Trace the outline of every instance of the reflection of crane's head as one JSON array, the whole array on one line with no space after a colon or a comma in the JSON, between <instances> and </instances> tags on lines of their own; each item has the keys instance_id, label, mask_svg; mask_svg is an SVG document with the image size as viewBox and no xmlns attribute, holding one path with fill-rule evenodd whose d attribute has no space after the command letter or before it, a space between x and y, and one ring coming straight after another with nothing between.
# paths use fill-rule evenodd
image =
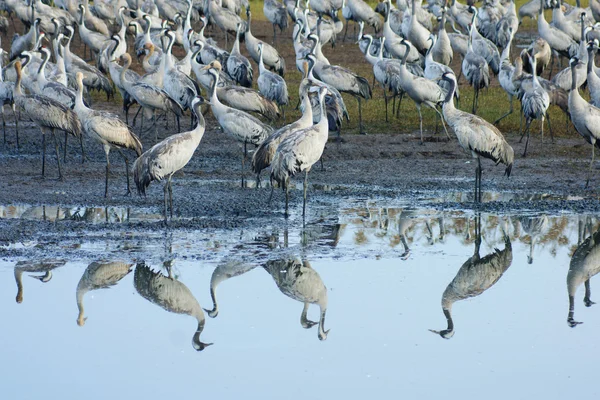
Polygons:
<instances>
[{"instance_id":1,"label":"reflection of crane's head","mask_svg":"<svg viewBox=\"0 0 600 400\"><path fill-rule=\"evenodd\" d=\"M445 329L447 330L438 331L434 330L430 330L430 332L437 334L441 337L445 339L451 339L454 335L454 330L452 329Z\"/></svg>"},{"instance_id":2,"label":"reflection of crane's head","mask_svg":"<svg viewBox=\"0 0 600 400\"><path fill-rule=\"evenodd\" d=\"M533 262L533 257L528 255L527 258L527 263L531 265Z\"/></svg>"},{"instance_id":3,"label":"reflection of crane's head","mask_svg":"<svg viewBox=\"0 0 600 400\"><path fill-rule=\"evenodd\" d=\"M80 314L78 317L77 321L77 325L81 327L83 327L84 326L87 319L87 318L82 315L84 314Z\"/></svg>"}]
</instances>

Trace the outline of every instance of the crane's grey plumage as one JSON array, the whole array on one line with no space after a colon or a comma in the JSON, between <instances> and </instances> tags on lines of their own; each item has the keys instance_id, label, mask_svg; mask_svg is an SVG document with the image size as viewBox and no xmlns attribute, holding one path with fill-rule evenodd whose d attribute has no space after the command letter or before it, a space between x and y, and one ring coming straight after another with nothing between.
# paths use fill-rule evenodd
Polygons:
<instances>
[{"instance_id":1,"label":"crane's grey plumage","mask_svg":"<svg viewBox=\"0 0 600 400\"><path fill-rule=\"evenodd\" d=\"M569 310L567 322L570 327L575 327L583 322L574 321L574 311L575 295L579 286L583 283L585 285L584 306L589 307L595 304L591 299L590 279L600 272L600 230L592 233L591 223L588 223L590 236L583 241L577 248L572 256L567 277L567 288L569 300Z\"/></svg>"},{"instance_id":2,"label":"crane's grey plumage","mask_svg":"<svg viewBox=\"0 0 600 400\"><path fill-rule=\"evenodd\" d=\"M136 101L125 88L124 84L120 81L121 72L123 68L116 62L119 56L116 56L115 50L119 47L118 43L113 49L108 66L108 71L112 81L119 92L123 101L123 109L126 118L125 122L129 125L128 115L129 109ZM128 68L125 72L126 79L130 82L136 82L141 78L138 73ZM118 35L113 35L113 40L118 42L120 39Z\"/></svg>"},{"instance_id":3,"label":"crane's grey plumage","mask_svg":"<svg viewBox=\"0 0 600 400\"><path fill-rule=\"evenodd\" d=\"M400 73L401 66L398 60L384 59L382 54L383 46L379 47L379 58L371 54L371 49L373 41L373 37L370 35L363 35L369 41L364 53L367 61L373 65L373 72L375 79L382 87L384 96L386 117L386 122L388 122L388 102L387 91L391 90L394 95L403 92L400 86L397 77ZM381 38L381 39L385 45L385 37Z\"/></svg>"},{"instance_id":4,"label":"crane's grey plumage","mask_svg":"<svg viewBox=\"0 0 600 400\"><path fill-rule=\"evenodd\" d=\"M430 80L435 82L439 86L446 92L449 90L450 86L447 81L442 79L443 74L449 72L454 72L451 68L445 64L435 61L434 54L434 50L438 42L438 37L433 34L429 36L432 44L425 57L425 62L424 77ZM461 97L457 87L456 96L458 100Z\"/></svg>"},{"instance_id":5,"label":"crane's grey plumage","mask_svg":"<svg viewBox=\"0 0 600 400\"><path fill-rule=\"evenodd\" d=\"M305 216L306 210L306 202L308 182L308 174L313 165L321 159L328 137L329 125L325 110L325 97L328 89L320 87L318 93L320 108L320 119L318 123L310 127L294 131L284 138L278 146L272 161L271 168L271 177L277 181L282 187L285 187L286 195L285 215L288 215L289 184L289 179L298 173L305 172L303 199L303 217Z\"/></svg>"},{"instance_id":6,"label":"crane's grey plumage","mask_svg":"<svg viewBox=\"0 0 600 400\"><path fill-rule=\"evenodd\" d=\"M197 320L198 324L192 340L192 344L195 350L202 351L208 346L212 345L212 343L204 343L199 340L205 325L205 318L203 310L195 297L187 286L170 276L168 277L160 273L152 271L144 262L140 262L136 266L134 274L134 286L137 292L145 299L159 306L169 312L193 316Z\"/></svg>"},{"instance_id":7,"label":"crane's grey plumage","mask_svg":"<svg viewBox=\"0 0 600 400\"><path fill-rule=\"evenodd\" d=\"M530 58L530 62L532 66L533 74L533 85L525 90L521 101L523 114L526 120L526 126L525 131L527 134L527 138L523 156L525 157L527 153L529 139L530 137L530 125L533 119L541 119L541 130L542 144L543 142L543 132L544 119L549 118L547 112L550 102L550 98L548 92L543 88L539 82L535 72L536 68L535 59ZM551 134L552 136L552 131L550 127Z\"/></svg>"},{"instance_id":8,"label":"crane's grey plumage","mask_svg":"<svg viewBox=\"0 0 600 400\"><path fill-rule=\"evenodd\" d=\"M289 96L286 82L282 77L266 69L263 60L263 53L264 43L259 43L259 76L257 80L258 86L260 93L270 100L274 101L280 107L285 106L289 104ZM284 109L283 114L285 121L285 111Z\"/></svg>"},{"instance_id":9,"label":"crane's grey plumage","mask_svg":"<svg viewBox=\"0 0 600 400\"><path fill-rule=\"evenodd\" d=\"M516 13L516 8L514 0L510 0L505 14L498 22L496 26L496 37L495 42L498 47L503 49L510 45L514 36L517 31L519 26L519 22Z\"/></svg>"},{"instance_id":10,"label":"crane's grey plumage","mask_svg":"<svg viewBox=\"0 0 600 400\"><path fill-rule=\"evenodd\" d=\"M171 180L174 173L185 167L195 152L205 132L205 121L200 110L200 106L205 102L203 98L197 97L192 103L192 108L197 120L197 124L193 130L173 135L158 143L141 155L135 162L133 167L134 175L134 179L139 195L145 195L146 190L152 181L159 181L166 179L164 190L164 213L165 223L167 220L167 195L168 193L171 218L173 213L172 190Z\"/></svg>"},{"instance_id":11,"label":"crane's grey plumage","mask_svg":"<svg viewBox=\"0 0 600 400\"><path fill-rule=\"evenodd\" d=\"M82 326L86 323L85 311L83 301L85 294L91 291L101 289L106 289L115 285L132 271L133 264L120 261L106 262L108 261L101 261L97 262L93 262L87 267L79 281L77 286L76 293L77 306L79 311L77 321L78 326Z\"/></svg>"},{"instance_id":12,"label":"crane's grey plumage","mask_svg":"<svg viewBox=\"0 0 600 400\"><path fill-rule=\"evenodd\" d=\"M110 39L109 34L105 34L95 31L91 30L87 28L85 23L86 15L86 10L83 4L80 4L79 7L80 14L78 27L81 40L90 48L90 50L97 54L101 51L103 47Z\"/></svg>"},{"instance_id":13,"label":"crane's grey plumage","mask_svg":"<svg viewBox=\"0 0 600 400\"><path fill-rule=\"evenodd\" d=\"M347 0L347 5L354 21L358 22L362 21L371 26L378 32L382 28L382 24L380 16L365 2L362 0Z\"/></svg>"},{"instance_id":14,"label":"crane's grey plumage","mask_svg":"<svg viewBox=\"0 0 600 400\"><path fill-rule=\"evenodd\" d=\"M494 123L495 126L503 119L513 113L513 99L518 93L518 89L513 80L513 75L515 71L515 67L510 63L510 49L512 41L512 38L504 48L501 57L501 66L498 78L500 85L505 91L509 97L510 107L509 111L498 118Z\"/></svg>"},{"instance_id":15,"label":"crane's grey plumage","mask_svg":"<svg viewBox=\"0 0 600 400\"><path fill-rule=\"evenodd\" d=\"M539 37L532 42L528 48L522 50L520 57L521 57L523 63L523 67L526 72L531 73L531 66L529 63L529 58L526 56L528 55L536 58L537 74L540 78L545 69L548 67L552 58L552 50L547 42L543 38Z\"/></svg>"},{"instance_id":16,"label":"crane's grey plumage","mask_svg":"<svg viewBox=\"0 0 600 400\"><path fill-rule=\"evenodd\" d=\"M252 87L253 77L253 69L247 58L240 53L239 43L241 31L241 25L238 25L238 29L236 33L236 39L230 54L225 63L227 73L236 83L242 86L250 88Z\"/></svg>"},{"instance_id":17,"label":"crane's grey plumage","mask_svg":"<svg viewBox=\"0 0 600 400\"><path fill-rule=\"evenodd\" d=\"M59 175L59 179L62 179L62 173L60 165L60 158L58 152L58 146L54 132L55 128L61 130L81 139L82 129L81 123L75 112L62 104L54 100L42 95L26 95L21 92L21 64L18 60L14 65L17 75L17 80L13 94L14 101L19 108L41 129L43 138L42 171L42 176L45 176L45 154L46 134L49 129L54 139Z\"/></svg>"},{"instance_id":18,"label":"crane's grey plumage","mask_svg":"<svg viewBox=\"0 0 600 400\"><path fill-rule=\"evenodd\" d=\"M481 157L492 160L496 165L501 163L506 165L505 174L509 178L511 173L514 159L514 149L508 144L499 130L491 124L478 116L456 109L453 103L453 93L456 86L456 79L454 74L447 73L443 75L443 79L447 80L452 86L445 98L443 105L443 114L446 121L455 133L461 147L466 151L470 152L473 158L477 159L477 164L475 184L475 202L481 202Z\"/></svg>"},{"instance_id":19,"label":"crane's grey plumage","mask_svg":"<svg viewBox=\"0 0 600 400\"><path fill-rule=\"evenodd\" d=\"M432 332L438 334L444 339L448 339L452 338L455 332L452 316L452 305L458 301L478 296L496 284L512 263L513 255L511 241L507 234L503 232L504 236L504 250L496 249L490 254L480 258L481 234L481 227L480 216L476 216L476 238L474 255L467 260L461 267L454 278L446 288L443 294L441 303L443 312L447 320L447 329L440 331L429 330Z\"/></svg>"},{"instance_id":20,"label":"crane's grey plumage","mask_svg":"<svg viewBox=\"0 0 600 400\"><path fill-rule=\"evenodd\" d=\"M237 28L238 23L244 25L246 21L243 21L239 15L233 11L226 8L220 7L218 0L208 0L208 15L213 22L222 30L224 31L227 39L227 33L235 33Z\"/></svg>"},{"instance_id":21,"label":"crane's grey plumage","mask_svg":"<svg viewBox=\"0 0 600 400\"><path fill-rule=\"evenodd\" d=\"M300 261L297 257L286 257L268 261L264 266L265 270L271 275L281 292L285 295L305 304L301 316L301 324L303 328L308 329L317 324L317 322L310 321L307 317L308 308L310 304L315 304L319 306L320 312L320 317L318 322L318 335L319 340L326 340L329 330L325 330L324 326L328 302L327 289L318 273L311 266L307 260Z\"/></svg>"},{"instance_id":22,"label":"crane's grey plumage","mask_svg":"<svg viewBox=\"0 0 600 400\"><path fill-rule=\"evenodd\" d=\"M251 14L249 6L247 9L247 18L248 18L246 27L245 36L246 49L255 62L258 63L260 57L258 48L259 44L263 43L263 61L266 66L275 71L282 77L285 75L286 67L285 60L278 52L275 48L254 37L251 31Z\"/></svg>"},{"instance_id":23,"label":"crane's grey plumage","mask_svg":"<svg viewBox=\"0 0 600 400\"><path fill-rule=\"evenodd\" d=\"M550 25L546 20L543 12L544 8L543 5L544 1L539 1L538 18L538 32L541 38L543 38L550 46L550 47L561 55L568 58L577 54L578 50L578 44L569 35L557 28Z\"/></svg>"},{"instance_id":24,"label":"crane's grey plumage","mask_svg":"<svg viewBox=\"0 0 600 400\"><path fill-rule=\"evenodd\" d=\"M411 43L418 49L421 54L424 54L431 47L431 43L428 39L431 33L431 32L420 23L417 18L417 13L415 4L415 0L411 1L413 11L410 14L410 19L408 20L407 29L406 27L407 32L406 39Z\"/></svg>"},{"instance_id":25,"label":"crane's grey plumage","mask_svg":"<svg viewBox=\"0 0 600 400\"><path fill-rule=\"evenodd\" d=\"M210 293L213 304L212 310L204 309L210 318L215 318L218 316L219 310L216 294L217 287L226 280L242 275L256 268L256 264L250 264L240 260L234 259L229 259L221 263L216 267L211 276L210 287Z\"/></svg>"},{"instance_id":26,"label":"crane's grey plumage","mask_svg":"<svg viewBox=\"0 0 600 400\"><path fill-rule=\"evenodd\" d=\"M572 72L572 86L568 96L569 112L573 123L577 131L586 141L592 145L592 156L587 176L586 187L589 185L590 176L594 161L594 152L596 146L600 147L600 109L590 104L582 98L578 91L577 80L577 71L576 66L579 60L575 57L570 60Z\"/></svg>"},{"instance_id":27,"label":"crane's grey plumage","mask_svg":"<svg viewBox=\"0 0 600 400\"><path fill-rule=\"evenodd\" d=\"M259 146L253 155L252 162L252 168L255 173L260 176L261 171L271 166L273 160L277 149L279 145L283 140L294 132L299 130L308 128L313 125L313 114L308 92L305 92L302 101L302 116L296 121L280 128L267 137Z\"/></svg>"},{"instance_id":28,"label":"crane's grey plumage","mask_svg":"<svg viewBox=\"0 0 600 400\"><path fill-rule=\"evenodd\" d=\"M110 165L109 154L112 148L117 149L125 159L127 180L127 193L130 194L129 179L129 167L128 160L121 150L126 149L133 149L138 157L142 154L142 145L139 139L121 119L117 115L104 111L93 110L87 107L83 102L83 74L79 72L77 76L78 90L74 110L81 121L84 133L97 141L103 146L106 157L106 168L105 191L104 196L108 197L108 181Z\"/></svg>"},{"instance_id":29,"label":"crane's grey plumage","mask_svg":"<svg viewBox=\"0 0 600 400\"><path fill-rule=\"evenodd\" d=\"M22 278L23 273L37 273L42 272L45 274L40 276L34 275L29 275L32 277L39 280L40 282L45 283L49 282L52 278L52 270L65 265L67 261L58 259L42 259L44 260L28 261L20 261L16 263L14 270L14 275L17 288L16 303L23 303L23 291L24 293Z\"/></svg>"},{"instance_id":30,"label":"crane's grey plumage","mask_svg":"<svg viewBox=\"0 0 600 400\"><path fill-rule=\"evenodd\" d=\"M284 5L277 0L264 0L263 8L263 12L266 18L272 23L273 27L273 41L277 40L276 39L276 27L278 26L282 33L288 26L288 13L285 5Z\"/></svg>"}]
</instances>

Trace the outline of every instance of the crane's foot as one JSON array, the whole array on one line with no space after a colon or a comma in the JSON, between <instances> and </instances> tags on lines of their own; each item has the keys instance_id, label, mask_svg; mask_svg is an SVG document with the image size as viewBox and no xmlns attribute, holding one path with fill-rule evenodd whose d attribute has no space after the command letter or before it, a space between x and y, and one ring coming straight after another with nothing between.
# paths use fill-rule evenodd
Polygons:
<instances>
[{"instance_id":1,"label":"crane's foot","mask_svg":"<svg viewBox=\"0 0 600 400\"><path fill-rule=\"evenodd\" d=\"M584 323L582 322L575 321L573 318L568 318L567 322L570 327L573 328L580 324Z\"/></svg>"},{"instance_id":2,"label":"crane's foot","mask_svg":"<svg viewBox=\"0 0 600 400\"><path fill-rule=\"evenodd\" d=\"M131 190L127 190L124 194L123 197L130 197L132 193L131 194Z\"/></svg>"},{"instance_id":3,"label":"crane's foot","mask_svg":"<svg viewBox=\"0 0 600 400\"><path fill-rule=\"evenodd\" d=\"M584 298L584 304L586 307L590 307L595 304L597 303L594 302L590 300L592 299L588 298Z\"/></svg>"}]
</instances>

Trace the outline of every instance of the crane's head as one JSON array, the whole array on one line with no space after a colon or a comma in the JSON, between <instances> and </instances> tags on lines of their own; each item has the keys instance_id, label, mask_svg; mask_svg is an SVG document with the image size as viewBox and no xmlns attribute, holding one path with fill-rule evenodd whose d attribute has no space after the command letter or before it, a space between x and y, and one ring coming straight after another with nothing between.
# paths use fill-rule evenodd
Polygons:
<instances>
[{"instance_id":1,"label":"crane's head","mask_svg":"<svg viewBox=\"0 0 600 400\"><path fill-rule=\"evenodd\" d=\"M579 58L576 56L575 56L570 59L569 63L572 68L576 66L579 62Z\"/></svg>"},{"instance_id":2,"label":"crane's head","mask_svg":"<svg viewBox=\"0 0 600 400\"><path fill-rule=\"evenodd\" d=\"M430 329L429 331L440 336L441 337L445 339L451 339L454 335L454 330L452 329L447 329L439 331Z\"/></svg>"},{"instance_id":3,"label":"crane's head","mask_svg":"<svg viewBox=\"0 0 600 400\"><path fill-rule=\"evenodd\" d=\"M447 72L442 75L442 79L446 81L456 83L456 78L453 72Z\"/></svg>"}]
</instances>

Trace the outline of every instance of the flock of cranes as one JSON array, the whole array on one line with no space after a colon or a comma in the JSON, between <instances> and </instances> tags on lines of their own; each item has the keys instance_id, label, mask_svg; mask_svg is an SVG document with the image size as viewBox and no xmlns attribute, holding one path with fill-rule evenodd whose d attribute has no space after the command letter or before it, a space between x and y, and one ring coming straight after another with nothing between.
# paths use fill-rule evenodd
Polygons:
<instances>
[{"instance_id":1,"label":"flock of cranes","mask_svg":"<svg viewBox=\"0 0 600 400\"><path fill-rule=\"evenodd\" d=\"M167 274L155 270L142 261L135 263L120 261L94 261L85 269L76 287L77 325L84 326L87 320L85 304L86 294L92 291L111 288L133 272L133 286L141 297L171 313L188 315L196 319L192 339L193 348L200 351L213 344L203 342L200 338L206 326L206 315L217 319L221 310L216 290L229 279L236 278L255 270L261 270L270 276L281 293L304 305L300 314L300 325L306 330L318 325L318 340L326 340L329 332L325 325L328 303L328 290L319 274L306 259L302 259L288 252L268 254L259 251L256 256L243 259L239 257L224 257L212 272L208 289L212 303L212 308L202 308L193 291L174 274L172 256L162 264ZM504 244L502 249L495 248L490 254L481 255L482 235L482 216L476 214L472 230L469 217L463 230L457 233L463 236L473 234L474 254L464 262L443 292L441 300L442 310L447 322L446 329L431 331L446 339L453 338L456 329L452 311L453 305L459 301L482 295L499 281L513 263L513 247L509 234L509 222L505 220L499 224L494 216L492 224L502 236L498 241ZM574 319L576 291L583 285L585 289L583 302L586 307L592 306L590 279L600 272L600 230L594 227L591 218L579 219L577 246L573 252L566 278L566 286L569 303L567 322L568 326L575 327L582 323ZM36 279L45 284L52 280L54 270L65 266L66 262L60 259L46 259L37 261L19 261L14 268L14 276L17 288L16 302L21 304L24 300L24 274ZM529 235L532 249L535 238L548 228L548 220L546 216L529 217L525 216L513 221L515 230L512 236ZM406 230L408 221L414 221L415 215L398 215L398 229L403 234ZM309 319L308 312L311 304L319 307L319 318L316 322ZM440 240L445 231L440 220ZM532 253L527 256L527 263L533 262ZM490 241L492 234L486 237L486 241Z\"/></svg>"},{"instance_id":2,"label":"flock of cranes","mask_svg":"<svg viewBox=\"0 0 600 400\"><path fill-rule=\"evenodd\" d=\"M125 150L135 151L134 180L139 193L144 195L150 182L165 180L165 221L169 204L172 212L172 176L190 161L206 129L201 106L209 107L222 131L244 146L241 158L242 186L244 182L249 143L257 147L250 164L260 183L260 172L268 168L271 180L286 190L286 216L290 178L304 172L303 216L306 211L308 172L321 159L330 133L340 133L349 115L342 93L357 98L359 133L366 133L362 118L363 100L372 99L374 87L368 79L341 65L332 64L324 53L326 44L336 45L338 34L351 23L359 25L358 46L373 71L373 83L382 87L388 121L388 97L393 97L392 113L398 114L403 97L413 100L420 118L420 141L424 143L422 104L434 110L444 126L449 125L462 148L476 158L475 201L481 201L482 158L504 164L509 177L514 163L514 150L497 127L502 119L513 112L513 98L519 99L527 137L524 156L528 153L532 120L539 120L542 140L546 120L553 138L548 109L560 106L581 136L592 146L588 185L600 134L600 74L594 62L600 36L600 1L591 0L588 10L556 0L531 0L517 11L514 0L485 0L479 8L452 0L429 0L426 5L419 0L382 0L374 8L362 0L264 0L263 13L273 26L273 45L253 35L252 11L247 0L96 0L92 6L87 0L60 0L50 6L39 0L3 0L0 7L24 23L26 32L15 35L7 52L11 62L1 69L0 99L30 119L42 131L42 176L45 172L46 135L53 135L60 179L62 172L56 129L65 133L64 160L69 135L79 139L84 160L83 138L88 136L103 146L106 156L105 196L109 196L110 150L115 149L125 158L129 191L129 162ZM285 110L290 104L286 59L278 51L290 21L294 22L291 34L296 67L304 76L298 88L301 118L288 124L285 120ZM510 110L493 124L478 116L480 89L488 88L495 75L510 99ZM537 18L538 37L511 63L510 52L523 17ZM124 123L120 116L96 109L89 92L100 91L111 97L117 89L123 100ZM192 129L159 141L159 121L174 118L179 132L183 115L190 113ZM469 113L453 105L461 98L458 83L463 78L475 91ZM145 120L151 120L157 144L145 153L139 137ZM70 51L76 32L93 62L89 62ZM568 58L570 66L552 76L554 64ZM133 52L141 61L142 76L131 69ZM585 83L590 91L589 103L578 91ZM136 104L140 107L129 126L129 108ZM186 52L180 60L172 54L176 44ZM460 71L456 74L450 63L461 56ZM545 19L544 9L552 8L552 23ZM16 143L18 147L19 124L15 114ZM225 49L214 39L225 36ZM134 133L138 116L141 121L141 129ZM236 37L230 52L228 36ZM5 144L7 126L2 112ZM541 77L547 70L550 80Z\"/></svg>"}]
</instances>

